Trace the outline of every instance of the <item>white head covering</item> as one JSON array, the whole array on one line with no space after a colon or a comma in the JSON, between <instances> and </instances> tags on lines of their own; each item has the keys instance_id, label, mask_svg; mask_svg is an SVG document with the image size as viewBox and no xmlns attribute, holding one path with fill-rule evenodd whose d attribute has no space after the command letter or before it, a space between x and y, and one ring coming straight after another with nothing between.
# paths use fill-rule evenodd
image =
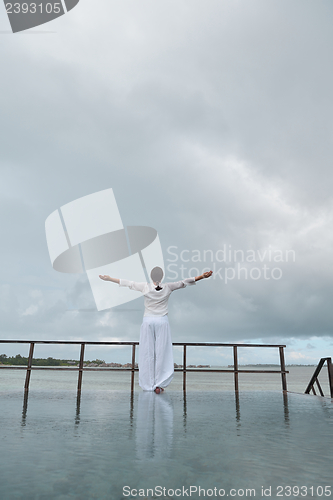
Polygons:
<instances>
[{"instance_id":1,"label":"white head covering","mask_svg":"<svg viewBox=\"0 0 333 500\"><path fill-rule=\"evenodd\" d=\"M156 283L157 287L157 289L161 289L160 288L159 286L163 279L164 273L161 267L154 267L151 271L150 276L153 282Z\"/></svg>"}]
</instances>

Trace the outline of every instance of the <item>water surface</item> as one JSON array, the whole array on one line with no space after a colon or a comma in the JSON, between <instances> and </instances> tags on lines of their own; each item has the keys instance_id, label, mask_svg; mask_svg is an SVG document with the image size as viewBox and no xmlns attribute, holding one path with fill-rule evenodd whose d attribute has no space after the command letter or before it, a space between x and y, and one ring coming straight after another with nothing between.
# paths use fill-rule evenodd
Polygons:
<instances>
[{"instance_id":1,"label":"water surface","mask_svg":"<svg viewBox=\"0 0 333 500\"><path fill-rule=\"evenodd\" d=\"M263 498L262 489L271 487L271 498L277 498L278 486L305 486L309 488L302 498L318 498L316 487L331 485L332 478L333 406L329 399L293 394L284 395L278 391L243 391L237 397L233 391L188 391L185 397L181 391L168 391L161 395L137 391L132 398L128 390L83 390L80 399L74 390L38 389L30 389L29 397L24 399L22 390L1 391L0 396L0 480L2 500L21 499L29 500L74 499L176 498L171 492L195 487L213 491L224 490L226 496L235 490L235 498L240 498L246 489L254 489L256 498ZM166 496L147 493L147 489L153 489L157 486L166 487ZM139 497L127 496L125 486L143 494ZM204 498L195 492L190 498Z\"/></svg>"}]
</instances>

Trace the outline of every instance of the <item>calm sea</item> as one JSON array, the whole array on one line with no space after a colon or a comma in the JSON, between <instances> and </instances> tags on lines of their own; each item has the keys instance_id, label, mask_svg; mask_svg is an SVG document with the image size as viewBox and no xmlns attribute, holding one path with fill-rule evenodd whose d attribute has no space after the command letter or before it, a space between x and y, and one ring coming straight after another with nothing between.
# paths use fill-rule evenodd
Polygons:
<instances>
[{"instance_id":1,"label":"calm sea","mask_svg":"<svg viewBox=\"0 0 333 500\"><path fill-rule=\"evenodd\" d=\"M77 373L66 371L36 371L32 373L28 397L23 394L25 371L1 369L0 374L0 500L84 500L167 499L238 498L275 499L300 497L307 499L330 498L332 494L333 405L330 399L301 394L281 392L281 376L277 374L240 374L240 393L234 394L232 374L188 373L188 390L185 395L182 390L182 374L178 372L165 394L143 393L136 384L134 396L130 392L130 372L84 372L81 397L76 393ZM303 393L315 367L291 367L288 379L289 390ZM326 391L325 378L323 372L322 384Z\"/></svg>"},{"instance_id":2,"label":"calm sea","mask_svg":"<svg viewBox=\"0 0 333 500\"><path fill-rule=\"evenodd\" d=\"M69 371L65 367L62 371L56 370L36 370L31 373L30 389L61 390L75 390L77 383L77 372ZM84 371L82 390L128 390L130 386L130 372L98 371L92 372ZM187 390L196 391L208 390L213 391L234 390L233 373L220 373L195 372L187 374ZM281 390L281 374L263 374L239 374L239 387L240 391ZM286 367L290 372L287 376L288 391L303 393L316 367L304 367ZM14 370L0 369L0 391L23 389L25 378L25 370ZM176 372L173 381L167 391L182 391L182 373ZM327 370L324 366L319 378L325 394L329 394ZM136 383L135 390L141 391L138 385L138 372L135 376ZM279 369L278 367L271 368L266 369ZM226 369L228 367L218 367Z\"/></svg>"}]
</instances>

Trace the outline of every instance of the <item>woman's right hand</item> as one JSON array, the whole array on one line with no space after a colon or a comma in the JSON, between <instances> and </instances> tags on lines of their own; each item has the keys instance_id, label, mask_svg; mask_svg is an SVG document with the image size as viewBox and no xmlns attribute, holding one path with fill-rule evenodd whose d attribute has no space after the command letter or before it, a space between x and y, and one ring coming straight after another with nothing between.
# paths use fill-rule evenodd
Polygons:
<instances>
[{"instance_id":1,"label":"woman's right hand","mask_svg":"<svg viewBox=\"0 0 333 500\"><path fill-rule=\"evenodd\" d=\"M115 283L120 284L120 280L117 278L112 278L108 275L99 275L99 278L105 281L109 281Z\"/></svg>"},{"instance_id":2,"label":"woman's right hand","mask_svg":"<svg viewBox=\"0 0 333 500\"><path fill-rule=\"evenodd\" d=\"M105 281L110 281L110 276L106 275L99 275L99 278Z\"/></svg>"},{"instance_id":3,"label":"woman's right hand","mask_svg":"<svg viewBox=\"0 0 333 500\"><path fill-rule=\"evenodd\" d=\"M203 273L203 278L209 278L213 273L213 271L211 271Z\"/></svg>"}]
</instances>

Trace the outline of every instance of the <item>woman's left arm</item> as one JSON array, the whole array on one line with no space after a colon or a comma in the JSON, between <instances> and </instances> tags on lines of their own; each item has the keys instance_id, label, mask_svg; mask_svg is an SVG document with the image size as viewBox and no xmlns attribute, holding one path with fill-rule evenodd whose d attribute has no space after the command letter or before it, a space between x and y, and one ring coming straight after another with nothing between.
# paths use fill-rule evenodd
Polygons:
<instances>
[{"instance_id":1,"label":"woman's left arm","mask_svg":"<svg viewBox=\"0 0 333 500\"><path fill-rule=\"evenodd\" d=\"M195 277L195 281L197 281L208 278L213 274L213 271L208 271L210 272L206 272L199 276Z\"/></svg>"},{"instance_id":2,"label":"woman's left arm","mask_svg":"<svg viewBox=\"0 0 333 500\"><path fill-rule=\"evenodd\" d=\"M171 291L175 291L175 290L184 288L189 285L195 285L195 282L200 280L203 279L208 278L214 273L211 271L204 273L200 276L188 278L177 282L171 283L167 283L167 285Z\"/></svg>"}]
</instances>

